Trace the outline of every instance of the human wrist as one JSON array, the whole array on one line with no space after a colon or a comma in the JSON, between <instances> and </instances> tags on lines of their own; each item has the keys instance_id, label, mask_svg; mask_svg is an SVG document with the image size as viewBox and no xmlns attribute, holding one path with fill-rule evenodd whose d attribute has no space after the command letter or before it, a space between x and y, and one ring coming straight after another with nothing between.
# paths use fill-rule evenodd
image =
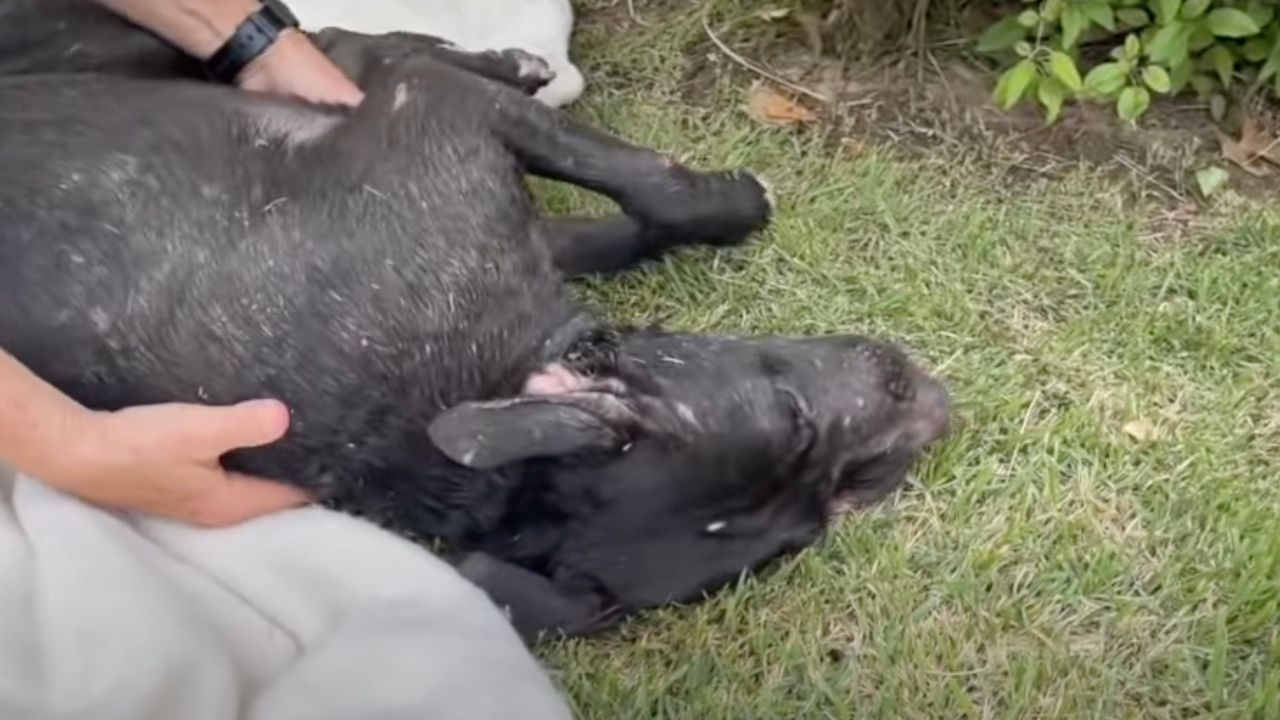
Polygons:
<instances>
[{"instance_id":1,"label":"human wrist","mask_svg":"<svg viewBox=\"0 0 1280 720\"><path fill-rule=\"evenodd\" d=\"M202 61L208 60L235 32L238 26L260 7L257 0L219 0L213 3L206 0L180 0L177 10L184 16L182 38L175 41L190 54Z\"/></svg>"},{"instance_id":2,"label":"human wrist","mask_svg":"<svg viewBox=\"0 0 1280 720\"><path fill-rule=\"evenodd\" d=\"M19 469L51 486L64 491L75 493L86 477L92 474L90 469L100 464L106 444L101 439L99 416L105 414L93 411L77 404L62 409L58 414L54 431L45 434L47 442L35 444L25 461L17 463Z\"/></svg>"},{"instance_id":3,"label":"human wrist","mask_svg":"<svg viewBox=\"0 0 1280 720\"><path fill-rule=\"evenodd\" d=\"M99 447L93 432L93 412L67 398L59 397L42 404L38 417L33 414L24 439L18 444L5 450L3 456L16 470L60 489L66 489L72 478L79 474L77 469L86 465L93 452L90 447Z\"/></svg>"},{"instance_id":4,"label":"human wrist","mask_svg":"<svg viewBox=\"0 0 1280 720\"><path fill-rule=\"evenodd\" d=\"M311 40L304 34L295 28L286 28L280 32L276 40L260 54L243 67L233 82L238 86L247 90L270 91L277 81L273 76L277 67L290 65L287 58L308 52Z\"/></svg>"}]
</instances>

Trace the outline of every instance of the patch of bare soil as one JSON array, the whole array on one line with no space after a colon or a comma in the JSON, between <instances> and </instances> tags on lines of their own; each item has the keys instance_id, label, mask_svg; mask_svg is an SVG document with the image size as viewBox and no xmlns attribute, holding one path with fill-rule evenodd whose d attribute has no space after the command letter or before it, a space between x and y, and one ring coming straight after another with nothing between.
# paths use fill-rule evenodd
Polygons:
<instances>
[{"instance_id":1,"label":"patch of bare soil","mask_svg":"<svg viewBox=\"0 0 1280 720\"><path fill-rule=\"evenodd\" d=\"M727 72L733 83L744 88L770 74L783 83L771 83L816 113L819 122L806 125L853 146L876 142L909 153L947 153L993 165L1015 182L1031 177L1050 177L1080 167L1099 169L1121 179L1140 197L1158 202L1173 217L1189 217L1201 200L1195 178L1196 171L1214 164L1230 171L1230 188L1247 197L1273 198L1280 194L1280 172L1258 176L1223 158L1223 144L1206 105L1183 99L1157 100L1136 127L1121 121L1111 106L1082 103L1069 105L1055 124L1046 124L1038 108L1027 104L1002 112L990 99L996 77L962 52L958 43L942 43L923 53L913 53L873 65L844 62L817 54L813 35L799 23L769 22L721 36L712 28L704 40L688 48L689 69L684 81L684 100L698 107L713 104L714 89ZM617 32L660 23L668 11L688 11L689 0L653 0L631 3L624 0L588 1L581 21ZM809 92L787 91L788 83Z\"/></svg>"},{"instance_id":2,"label":"patch of bare soil","mask_svg":"<svg viewBox=\"0 0 1280 720\"><path fill-rule=\"evenodd\" d=\"M797 97L849 141L882 143L907 152L948 152L996 163L1015 179L1027 175L1049 176L1083 166L1104 170L1125 179L1144 196L1178 207L1197 199L1195 171L1214 164L1231 170L1231 188L1244 195L1265 198L1280 195L1280 184L1273 175L1262 177L1244 171L1223 159L1219 133L1205 105L1179 99L1157 101L1136 126L1121 121L1109 105L1073 103L1054 124L1047 124L1038 108L1025 104L1010 111L999 110L990 99L995 77L966 58L939 52L922 59L913 55L875 66L856 66L815 56L807 48L773 45L765 50L734 51L766 71L825 98L817 101L801 93ZM687 99L697 103L699 90L714 86L714 79L697 75L730 72L743 77L760 74L733 62L708 60L718 48L710 40L695 59Z\"/></svg>"}]
</instances>

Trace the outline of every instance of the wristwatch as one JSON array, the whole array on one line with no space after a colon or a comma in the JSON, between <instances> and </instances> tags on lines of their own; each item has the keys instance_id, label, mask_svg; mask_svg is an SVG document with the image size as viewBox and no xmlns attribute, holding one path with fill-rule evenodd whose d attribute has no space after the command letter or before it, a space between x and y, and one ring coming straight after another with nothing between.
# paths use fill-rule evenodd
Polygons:
<instances>
[{"instance_id":1,"label":"wristwatch","mask_svg":"<svg viewBox=\"0 0 1280 720\"><path fill-rule=\"evenodd\" d=\"M266 51L286 29L299 28L299 21L281 0L261 0L261 6L240 23L229 39L203 64L206 72L213 80L232 84L246 66Z\"/></svg>"}]
</instances>

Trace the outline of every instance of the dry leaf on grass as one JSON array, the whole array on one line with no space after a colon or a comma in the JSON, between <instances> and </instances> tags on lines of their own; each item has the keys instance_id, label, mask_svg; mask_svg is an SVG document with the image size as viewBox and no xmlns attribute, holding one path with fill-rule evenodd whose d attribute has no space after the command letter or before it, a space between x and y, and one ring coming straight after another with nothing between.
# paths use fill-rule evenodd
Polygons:
<instances>
[{"instance_id":1,"label":"dry leaf on grass","mask_svg":"<svg viewBox=\"0 0 1280 720\"><path fill-rule=\"evenodd\" d=\"M1239 140L1227 136L1219 133L1223 157L1255 176L1262 177L1270 175L1272 170L1266 163L1280 165L1280 138L1274 137L1266 129L1262 123L1250 115L1246 115L1243 121Z\"/></svg>"},{"instance_id":2,"label":"dry leaf on grass","mask_svg":"<svg viewBox=\"0 0 1280 720\"><path fill-rule=\"evenodd\" d=\"M1150 421L1143 419L1137 419L1125 423L1122 429L1124 433L1133 439L1140 442L1151 442L1158 439L1158 432L1156 428Z\"/></svg>"},{"instance_id":3,"label":"dry leaf on grass","mask_svg":"<svg viewBox=\"0 0 1280 720\"><path fill-rule=\"evenodd\" d=\"M763 82L755 82L748 93L746 109L749 116L761 123L782 126L789 126L814 122L818 119L814 113L796 100L783 94L772 86Z\"/></svg>"}]
</instances>

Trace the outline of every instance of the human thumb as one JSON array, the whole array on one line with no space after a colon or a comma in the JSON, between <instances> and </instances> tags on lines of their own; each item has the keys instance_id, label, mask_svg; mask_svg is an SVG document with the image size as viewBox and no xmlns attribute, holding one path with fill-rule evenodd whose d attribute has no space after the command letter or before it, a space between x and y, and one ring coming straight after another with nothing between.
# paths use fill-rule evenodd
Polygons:
<instances>
[{"instance_id":1,"label":"human thumb","mask_svg":"<svg viewBox=\"0 0 1280 720\"><path fill-rule=\"evenodd\" d=\"M193 445L192 449L206 457L217 457L236 449L264 446L276 442L287 432L290 422L290 416L287 406L276 400L264 399L244 402L235 405L218 407L190 406L181 409L180 414L173 420L188 425L180 431Z\"/></svg>"},{"instance_id":2,"label":"human thumb","mask_svg":"<svg viewBox=\"0 0 1280 720\"><path fill-rule=\"evenodd\" d=\"M313 499L302 489L281 483L245 475L211 470L204 477L192 478L194 484L198 484L204 488L196 503L188 507L185 520L206 527L222 527L236 524L261 516L307 504Z\"/></svg>"}]
</instances>

